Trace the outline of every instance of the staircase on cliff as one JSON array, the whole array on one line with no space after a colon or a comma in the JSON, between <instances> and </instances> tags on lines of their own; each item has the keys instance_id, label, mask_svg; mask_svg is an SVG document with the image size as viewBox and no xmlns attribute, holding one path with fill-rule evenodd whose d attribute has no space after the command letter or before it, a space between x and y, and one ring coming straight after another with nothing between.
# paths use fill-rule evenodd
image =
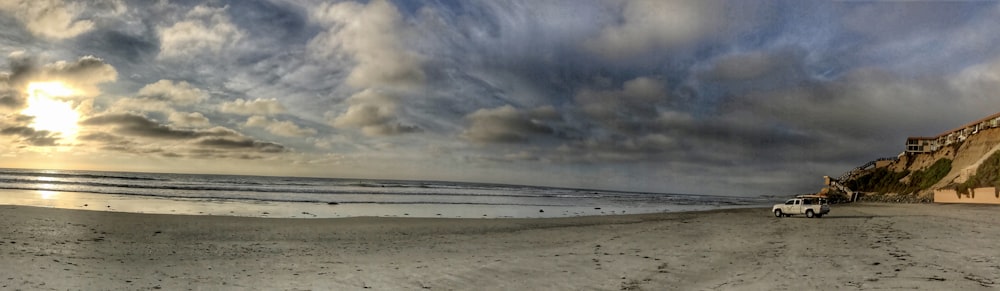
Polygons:
<instances>
[{"instance_id":1,"label":"staircase on cliff","mask_svg":"<svg viewBox=\"0 0 1000 291\"><path fill-rule=\"evenodd\" d=\"M824 180L825 188L818 194L827 196L830 195L831 188L842 192L846 195L847 200L852 202L857 201L860 197L861 193L857 191L854 191L845 185L844 182L856 178L867 170L876 167L881 162L894 162L898 160L898 158L892 157L884 157L886 158L881 158L870 161L847 172L836 178L833 178L828 176L824 176Z\"/></svg>"}]
</instances>

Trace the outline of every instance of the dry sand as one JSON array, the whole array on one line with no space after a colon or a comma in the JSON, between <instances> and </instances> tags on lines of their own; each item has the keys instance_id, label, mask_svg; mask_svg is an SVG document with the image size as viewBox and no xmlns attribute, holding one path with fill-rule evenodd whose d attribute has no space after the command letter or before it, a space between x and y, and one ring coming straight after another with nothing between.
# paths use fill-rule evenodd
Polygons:
<instances>
[{"instance_id":1,"label":"dry sand","mask_svg":"<svg viewBox=\"0 0 1000 291\"><path fill-rule=\"evenodd\" d=\"M772 217L767 209L746 209L688 213L544 219L448 219L394 218L284 219L137 214L8 206L0 207L0 289L52 290L162 289L242 290L246 289L287 290L421 290L803 290L870 289L982 290L1000 288L1000 207L973 205L871 205L833 206L833 213L821 219Z\"/></svg>"}]
</instances>

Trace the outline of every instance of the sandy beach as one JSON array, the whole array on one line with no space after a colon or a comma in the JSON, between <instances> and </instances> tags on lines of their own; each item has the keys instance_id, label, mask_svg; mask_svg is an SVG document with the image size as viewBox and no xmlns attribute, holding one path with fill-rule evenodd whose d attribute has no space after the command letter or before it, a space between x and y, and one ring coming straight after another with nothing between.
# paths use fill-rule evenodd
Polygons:
<instances>
[{"instance_id":1,"label":"sandy beach","mask_svg":"<svg viewBox=\"0 0 1000 291\"><path fill-rule=\"evenodd\" d=\"M995 241L1000 235L1000 208L994 206L925 204L919 205L864 204L833 207L833 213L821 219L775 218L765 209L742 209L684 213L540 219L460 219L392 218L291 219L140 214L11 206L0 206L0 290L109 290L113 289L220 290L601 290L791 290L873 289L984 290L1000 287L1000 252Z\"/></svg>"}]
</instances>

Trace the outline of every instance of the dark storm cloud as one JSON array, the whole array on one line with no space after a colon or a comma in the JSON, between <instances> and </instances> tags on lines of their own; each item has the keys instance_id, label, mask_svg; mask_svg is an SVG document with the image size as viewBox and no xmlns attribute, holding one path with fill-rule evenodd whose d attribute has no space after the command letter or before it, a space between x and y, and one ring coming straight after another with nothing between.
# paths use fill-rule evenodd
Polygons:
<instances>
[{"instance_id":1,"label":"dark storm cloud","mask_svg":"<svg viewBox=\"0 0 1000 291\"><path fill-rule=\"evenodd\" d=\"M775 2L736 5L720 2L688 3L681 1L630 1L615 10L551 13L546 4L532 5L509 1L475 5L465 3L452 6L424 5L425 11L410 15L428 41L415 43L427 57L427 80L437 91L426 100L400 99L398 106L414 111L428 130L447 130L458 122L459 137L474 143L504 145L508 150L472 155L490 160L586 163L596 167L655 161L663 171L682 169L712 172L728 167L744 172L772 173L785 179L793 173L780 170L803 163L811 165L807 173L837 172L868 159L898 153L901 137L930 124L955 122L958 118L922 115L947 104L947 96L958 97L946 77L911 79L915 72L871 71L863 68L874 60L893 58L915 59L910 51L921 52L920 43L894 39L894 54L883 50L889 43L866 43L864 39L845 37L842 31L849 31L837 16L803 16L802 11L838 11L847 15L866 8L864 4ZM691 25L664 30L662 23L636 19L645 6L647 11L697 11L698 18L673 18ZM565 120L556 124L530 117L526 108L553 106ZM936 31L958 29L962 23L948 21L930 26ZM803 190L815 181L802 181L788 187ZM910 27L919 27L920 19L909 19ZM590 23L574 24L573 19L589 19ZM920 34L904 33L907 38L920 39ZM539 159L516 159L526 153ZM971 111L952 108L950 113ZM367 116L378 116L375 108Z\"/></svg>"},{"instance_id":2,"label":"dark storm cloud","mask_svg":"<svg viewBox=\"0 0 1000 291\"><path fill-rule=\"evenodd\" d=\"M100 140L106 143L121 139L118 135L159 139L189 141L191 145L200 148L212 148L232 150L246 150L263 153L279 153L287 151L287 148L277 143L256 141L237 132L226 128L218 127L207 129L179 129L153 121L143 116L127 113L122 114L107 114L94 117L81 121L80 125L91 126L113 126L112 133L93 133L84 136L84 140Z\"/></svg>"},{"instance_id":3,"label":"dark storm cloud","mask_svg":"<svg viewBox=\"0 0 1000 291\"><path fill-rule=\"evenodd\" d=\"M197 141L196 144L211 147L226 149L251 149L259 152L268 153L279 153L287 151L285 147L276 143L255 141L250 139L244 138L237 139L231 138L206 138Z\"/></svg>"},{"instance_id":4,"label":"dark storm cloud","mask_svg":"<svg viewBox=\"0 0 1000 291\"><path fill-rule=\"evenodd\" d=\"M861 5L847 5L843 3L837 8L846 12L842 19L842 23L851 31L879 41L894 41L900 39L905 39L916 34L929 33L953 30L979 18L985 15L990 18L991 10L995 8L992 3L983 2L966 5L956 5L945 2L928 1L909 3L902 5L898 3L884 2L874 2Z\"/></svg>"},{"instance_id":5,"label":"dark storm cloud","mask_svg":"<svg viewBox=\"0 0 1000 291\"><path fill-rule=\"evenodd\" d=\"M126 139L120 136L114 135L109 133L99 132L93 132L91 133L85 134L77 137L78 140L85 141L92 141L112 143L116 143L128 141Z\"/></svg>"},{"instance_id":6,"label":"dark storm cloud","mask_svg":"<svg viewBox=\"0 0 1000 291\"><path fill-rule=\"evenodd\" d=\"M176 129L169 126L160 124L143 116L125 113L127 114L107 114L89 118L80 122L81 125L96 126L100 126L109 125L116 126L116 131L122 134L128 135L166 139L193 139L204 135L204 133L199 131Z\"/></svg>"},{"instance_id":7,"label":"dark storm cloud","mask_svg":"<svg viewBox=\"0 0 1000 291\"><path fill-rule=\"evenodd\" d=\"M24 126L16 126L14 127L7 127L0 130L0 135L12 135L21 137L23 142L33 146L58 146L59 134L43 130L36 130L30 127Z\"/></svg>"},{"instance_id":8,"label":"dark storm cloud","mask_svg":"<svg viewBox=\"0 0 1000 291\"><path fill-rule=\"evenodd\" d=\"M799 47L789 47L766 50L736 53L719 56L712 60L709 68L698 77L709 81L730 82L752 81L756 83L767 82L769 78L777 78L781 79L796 78L800 79L808 76L804 63L804 59L807 55L806 51Z\"/></svg>"},{"instance_id":9,"label":"dark storm cloud","mask_svg":"<svg viewBox=\"0 0 1000 291\"><path fill-rule=\"evenodd\" d=\"M24 93L20 88L26 85L27 79L35 69L35 61L28 56L23 54L15 54L8 57L8 65L10 72L6 74L0 74L0 105L7 109L16 110L22 109L27 105L26 101L26 97Z\"/></svg>"},{"instance_id":10,"label":"dark storm cloud","mask_svg":"<svg viewBox=\"0 0 1000 291\"><path fill-rule=\"evenodd\" d=\"M532 136L554 135L555 129L545 123L562 120L557 112L551 107L545 107L522 111L506 104L506 106L490 109L481 109L466 116L470 123L469 128L461 135L466 139L477 142L488 143L518 143L527 141Z\"/></svg>"},{"instance_id":11,"label":"dark storm cloud","mask_svg":"<svg viewBox=\"0 0 1000 291\"><path fill-rule=\"evenodd\" d=\"M149 59L155 56L158 51L158 45L157 40L153 38L154 34L146 33L139 35L132 35L124 32L112 30L101 30L94 33L88 34L77 39L78 45L82 47L86 47L90 48L94 51L112 52L103 56L110 60L114 60L115 65L123 68ZM128 71L133 70L128 67Z\"/></svg>"},{"instance_id":12,"label":"dark storm cloud","mask_svg":"<svg viewBox=\"0 0 1000 291\"><path fill-rule=\"evenodd\" d=\"M166 151L156 144L144 144L132 139L125 137L103 132L91 132L77 137L77 140L84 142L79 147L98 147L102 150L123 153L138 155L162 154ZM182 156L178 154L178 157Z\"/></svg>"},{"instance_id":13,"label":"dark storm cloud","mask_svg":"<svg viewBox=\"0 0 1000 291\"><path fill-rule=\"evenodd\" d=\"M4 107L8 109L18 109L22 108L26 105L26 101L21 93L15 90L2 90L0 93L0 107Z\"/></svg>"},{"instance_id":14,"label":"dark storm cloud","mask_svg":"<svg viewBox=\"0 0 1000 291\"><path fill-rule=\"evenodd\" d=\"M626 133L642 131L653 119L657 118L661 109L670 98L663 82L646 76L623 82L621 89L601 90L595 90L585 89L578 92L574 98L574 105L582 112L584 117L610 130L619 131Z\"/></svg>"},{"instance_id":15,"label":"dark storm cloud","mask_svg":"<svg viewBox=\"0 0 1000 291\"><path fill-rule=\"evenodd\" d=\"M286 43L299 43L307 41L311 33L317 33L316 29L308 26L307 22L309 10L289 4L277 1L252 1L236 1L229 3L230 12L234 17L232 21L242 27L252 28L247 30L251 37L265 38Z\"/></svg>"},{"instance_id":16,"label":"dark storm cloud","mask_svg":"<svg viewBox=\"0 0 1000 291\"><path fill-rule=\"evenodd\" d=\"M878 4L777 2L736 4L718 1L665 1L579 2L570 9L563 3L510 1L446 4L432 2L399 4L379 1L368 3L344 3L320 7L322 12L352 12L380 22L360 28L334 26L354 16L328 13L310 18L318 30L301 56L294 51L260 61L238 80L250 93L288 92L288 113L309 112L327 113L328 123L345 135L355 129L370 137L386 138L402 133L452 136L474 145L468 154L486 161L563 164L583 172L592 169L623 170L656 162L656 170L680 184L706 180L690 172L732 177L716 183L718 189L752 186L754 192L768 191L768 183L787 183L797 172L812 174L838 172L871 158L898 153L898 139L929 124L956 122L967 111L948 106L947 96L965 95L945 77L911 79L922 72L865 69L890 58L912 63L926 47L917 31L921 19L900 19L901 25L873 26L878 35L856 31L845 16L857 15L861 21L876 21L863 10L894 5ZM962 31L962 21L933 20L927 31ZM241 7L233 4L227 12L246 34L261 33L235 12ZM297 27L295 9L272 16L289 24L276 27ZM817 183L805 180L781 187L802 191ZM383 28L382 37L359 38L375 28ZM217 145L250 147L253 143L226 141ZM978 12L946 11L949 19ZM312 90L325 97L321 103L303 92ZM648 11L677 17L642 18ZM941 110L954 113L953 117L922 114ZM300 60L315 55L326 56L314 64ZM556 119L538 114L539 108L548 108ZM992 79L972 79L971 84L994 83ZM656 175L642 174L630 179L655 179ZM416 134L418 144L436 144ZM826 15L816 11L836 11L839 15ZM310 104L325 104L326 112Z\"/></svg>"},{"instance_id":17,"label":"dark storm cloud","mask_svg":"<svg viewBox=\"0 0 1000 291\"><path fill-rule=\"evenodd\" d=\"M368 89L355 94L347 101L351 104L346 111L338 116L330 118L330 125L337 128L359 128L363 134L370 136L386 136L418 132L422 130L418 127L402 123L397 116L399 99L391 92Z\"/></svg>"}]
</instances>

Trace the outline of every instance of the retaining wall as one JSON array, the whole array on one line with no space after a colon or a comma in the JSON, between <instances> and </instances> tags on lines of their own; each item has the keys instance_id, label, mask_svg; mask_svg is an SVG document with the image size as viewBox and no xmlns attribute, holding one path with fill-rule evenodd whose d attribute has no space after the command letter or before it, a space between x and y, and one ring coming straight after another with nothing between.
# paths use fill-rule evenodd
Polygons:
<instances>
[{"instance_id":1,"label":"retaining wall","mask_svg":"<svg viewBox=\"0 0 1000 291\"><path fill-rule=\"evenodd\" d=\"M972 193L963 193L959 194L956 190L945 189L934 190L934 203L965 203L988 204L1000 204L1000 198L995 187L989 187L987 188L977 188L973 189Z\"/></svg>"}]
</instances>

